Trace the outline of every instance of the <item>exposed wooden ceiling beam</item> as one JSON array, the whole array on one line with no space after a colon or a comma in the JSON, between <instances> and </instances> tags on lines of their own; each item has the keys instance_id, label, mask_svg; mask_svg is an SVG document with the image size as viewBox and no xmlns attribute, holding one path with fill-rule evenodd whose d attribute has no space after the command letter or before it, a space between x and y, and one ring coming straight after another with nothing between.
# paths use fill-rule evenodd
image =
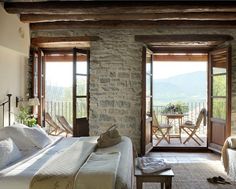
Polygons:
<instances>
[{"instance_id":1,"label":"exposed wooden ceiling beam","mask_svg":"<svg viewBox=\"0 0 236 189\"><path fill-rule=\"evenodd\" d=\"M41 30L58 30L79 29L83 28L90 29L88 28L94 29L92 28L99 29L110 29L112 28L117 29L138 28L158 28L158 27L162 28L167 27L167 28L171 27L180 28L213 28L224 29L228 28L229 29L236 28L236 21L80 21L82 22L76 21L61 21L59 22L54 22L36 23L32 23L31 22L30 27L32 31Z\"/></svg>"},{"instance_id":2,"label":"exposed wooden ceiling beam","mask_svg":"<svg viewBox=\"0 0 236 189\"><path fill-rule=\"evenodd\" d=\"M213 12L215 13L168 13L170 14L162 13L156 13L158 14L153 13L145 14L120 14L122 15L114 14L72 14L68 15L56 14L21 14L19 19L23 22L30 23L45 22L66 21L91 21L112 20L149 20L153 21L160 20L224 20L222 21L236 20L236 13L228 13L230 12L223 13L219 13Z\"/></svg>"},{"instance_id":3,"label":"exposed wooden ceiling beam","mask_svg":"<svg viewBox=\"0 0 236 189\"><path fill-rule=\"evenodd\" d=\"M63 2L17 2L19 3L8 2L4 3L4 8L8 13L23 14L102 14L114 14L141 13L162 13L185 12L236 12L236 4L233 2L186 2L141 2L136 1L130 2L125 1L121 2L97 2L85 1L75 2L71 1L67 2L65 1Z\"/></svg>"}]
</instances>

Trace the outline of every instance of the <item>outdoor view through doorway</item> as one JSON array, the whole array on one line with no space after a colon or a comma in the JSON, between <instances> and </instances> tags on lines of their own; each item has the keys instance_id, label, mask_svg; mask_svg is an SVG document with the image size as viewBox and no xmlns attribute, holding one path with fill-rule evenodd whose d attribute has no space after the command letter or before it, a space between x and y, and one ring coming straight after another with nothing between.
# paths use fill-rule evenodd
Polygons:
<instances>
[{"instance_id":1,"label":"outdoor view through doorway","mask_svg":"<svg viewBox=\"0 0 236 189\"><path fill-rule=\"evenodd\" d=\"M73 64L72 60L69 62L46 62L46 66L45 95L45 111L49 113L53 118L56 122L57 118L55 117L58 115L63 115L70 124L74 123L73 122L72 111L73 113L72 106L72 84L73 80L72 76L73 72Z\"/></svg>"},{"instance_id":2,"label":"outdoor view through doorway","mask_svg":"<svg viewBox=\"0 0 236 189\"><path fill-rule=\"evenodd\" d=\"M193 58L194 54L170 54L164 53L162 54L156 54L153 63L153 112L158 121L159 125L167 124L171 127L168 132L165 139L162 135L166 133L166 129L162 129L153 134L153 146L180 147L207 147L207 126L204 126L203 121L201 123L196 133L201 140L197 139L200 145L191 138L183 145L184 141L190 136L182 129L180 138L180 126L184 124L186 121L190 121L194 125L202 108L207 108L207 58L207 54L195 54L195 56L200 58ZM155 126L155 121L153 121L153 125ZM185 57L182 59L178 57Z\"/></svg>"},{"instance_id":3,"label":"outdoor view through doorway","mask_svg":"<svg viewBox=\"0 0 236 189\"><path fill-rule=\"evenodd\" d=\"M46 71L45 86L45 112L49 113L53 119L53 120L57 122L57 116L64 116L68 123L72 126L73 124L73 64L73 56L69 55L60 55L60 58L57 57L57 55L51 55L46 58L45 67ZM78 73L76 76L76 90L78 95L84 95L80 99L76 101L77 103L77 114L76 112L77 117L87 117L87 104L86 100L87 94L87 63L79 54L76 68L76 70Z\"/></svg>"}]
</instances>

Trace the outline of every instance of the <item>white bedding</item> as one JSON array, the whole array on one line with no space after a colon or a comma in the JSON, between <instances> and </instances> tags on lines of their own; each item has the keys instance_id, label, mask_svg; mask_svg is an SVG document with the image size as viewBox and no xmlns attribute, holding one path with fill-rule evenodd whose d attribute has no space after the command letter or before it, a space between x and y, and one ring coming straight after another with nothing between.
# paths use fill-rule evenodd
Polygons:
<instances>
[{"instance_id":1,"label":"white bedding","mask_svg":"<svg viewBox=\"0 0 236 189\"><path fill-rule=\"evenodd\" d=\"M15 164L10 166L7 168L0 171L0 189L28 189L31 181L33 177L38 171L52 156L52 155L60 152L65 150L69 146L75 142L79 140L83 141L96 142L97 137L86 137L76 138L71 137L67 138L62 138L56 139L53 143L39 151L34 151L32 156L27 156L19 162ZM130 139L126 137L122 137L122 142L118 144L108 148L102 148L97 150L97 152L106 152L117 151L121 152L120 163L118 169L116 181L116 189L131 189L131 184L132 180L131 173L132 170L126 167L131 167L133 162L132 159L132 145ZM130 145L126 144L130 143Z\"/></svg>"}]
</instances>

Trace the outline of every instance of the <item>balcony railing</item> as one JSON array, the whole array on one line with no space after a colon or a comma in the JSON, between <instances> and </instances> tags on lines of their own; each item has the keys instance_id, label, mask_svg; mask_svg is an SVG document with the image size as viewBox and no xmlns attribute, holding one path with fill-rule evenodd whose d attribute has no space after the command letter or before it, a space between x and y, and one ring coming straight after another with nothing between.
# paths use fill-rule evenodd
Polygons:
<instances>
[{"instance_id":1,"label":"balcony railing","mask_svg":"<svg viewBox=\"0 0 236 189\"><path fill-rule=\"evenodd\" d=\"M55 115L63 115L68 121L68 122L72 124L73 120L72 114L72 102L70 101L46 101L45 104L45 108L46 112L50 113L50 114L54 120L57 120ZM207 106L206 102L191 102L185 104L185 108L187 105L188 112L184 113L183 123L184 122L188 120L189 120L195 123L200 111L202 108L206 108ZM153 106L153 110L154 110L159 123L166 123L166 116L162 113L165 107L166 106ZM171 134L177 134L178 130L178 124L177 120L173 122L172 121L172 125L175 128L171 129ZM199 129L198 134L205 135L206 135L206 127L201 123L202 124Z\"/></svg>"},{"instance_id":2,"label":"balcony railing","mask_svg":"<svg viewBox=\"0 0 236 189\"><path fill-rule=\"evenodd\" d=\"M188 102L190 103L185 103L185 106L182 106L185 110L187 106L187 108L188 112L184 113L184 116L182 121L183 123L188 120L193 122L194 123L195 123L200 112L202 108L206 108L207 107L207 103L205 102ZM165 106L153 106L153 110L154 110L159 123L166 123L167 121L165 114L164 115L163 111L165 108ZM171 129L171 134L178 134L178 126L179 128L178 121L176 120L171 123L173 125L173 129ZM206 135L207 133L207 127L202 125L204 124L202 122L200 128L199 126L198 134L202 135Z\"/></svg>"},{"instance_id":3,"label":"balcony railing","mask_svg":"<svg viewBox=\"0 0 236 189\"><path fill-rule=\"evenodd\" d=\"M58 115L63 115L70 124L74 123L73 122L73 116L72 118L73 113L73 110L72 101L46 101L45 104L45 111L49 113L55 121L57 120L56 117Z\"/></svg>"}]
</instances>

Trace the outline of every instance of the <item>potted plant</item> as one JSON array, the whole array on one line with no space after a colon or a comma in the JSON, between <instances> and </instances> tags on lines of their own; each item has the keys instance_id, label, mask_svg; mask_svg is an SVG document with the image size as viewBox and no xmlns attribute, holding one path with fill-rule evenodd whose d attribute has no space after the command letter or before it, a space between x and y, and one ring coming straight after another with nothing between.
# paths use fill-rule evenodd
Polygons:
<instances>
[{"instance_id":1,"label":"potted plant","mask_svg":"<svg viewBox=\"0 0 236 189\"><path fill-rule=\"evenodd\" d=\"M35 126L37 124L37 120L34 118L35 117L31 115L29 111L29 107L27 107L21 106L19 109L19 111L17 115L16 113L16 118L17 122L21 123L30 127Z\"/></svg>"},{"instance_id":2,"label":"potted plant","mask_svg":"<svg viewBox=\"0 0 236 189\"><path fill-rule=\"evenodd\" d=\"M168 103L162 111L162 114L182 114L188 112L188 107L181 103L174 103L176 104L169 103L169 105Z\"/></svg>"}]
</instances>

